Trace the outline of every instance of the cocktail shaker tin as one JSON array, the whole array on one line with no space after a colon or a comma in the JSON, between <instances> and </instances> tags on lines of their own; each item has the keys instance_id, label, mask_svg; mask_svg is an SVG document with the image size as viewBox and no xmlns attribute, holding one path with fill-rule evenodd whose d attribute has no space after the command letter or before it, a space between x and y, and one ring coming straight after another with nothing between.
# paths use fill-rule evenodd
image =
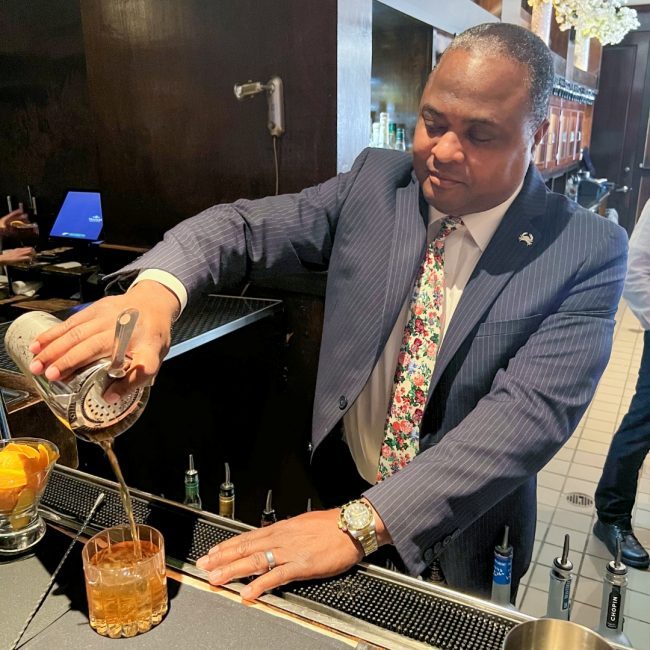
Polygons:
<instances>
[{"instance_id":1,"label":"cocktail shaker tin","mask_svg":"<svg viewBox=\"0 0 650 650\"><path fill-rule=\"evenodd\" d=\"M108 441L127 430L141 415L149 396L149 387L141 387L124 396L115 404L108 404L101 396L112 381L108 373L111 363L111 359L101 359L77 371L64 381L49 381L42 375L33 375L28 368L34 356L28 348L37 336L62 321L53 315L42 311L32 311L20 316L9 327L5 336L5 348L23 374L32 381L36 390L58 419L77 436L85 440L96 442Z\"/></svg>"}]
</instances>

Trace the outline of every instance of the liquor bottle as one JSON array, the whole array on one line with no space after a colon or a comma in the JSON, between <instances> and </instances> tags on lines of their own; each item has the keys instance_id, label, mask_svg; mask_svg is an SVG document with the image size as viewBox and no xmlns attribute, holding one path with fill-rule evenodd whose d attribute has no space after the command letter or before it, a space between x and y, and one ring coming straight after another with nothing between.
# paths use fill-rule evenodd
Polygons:
<instances>
[{"instance_id":1,"label":"liquor bottle","mask_svg":"<svg viewBox=\"0 0 650 650\"><path fill-rule=\"evenodd\" d=\"M388 149L396 149L396 131L397 127L394 122L389 122L388 131Z\"/></svg>"},{"instance_id":2,"label":"liquor bottle","mask_svg":"<svg viewBox=\"0 0 650 650\"><path fill-rule=\"evenodd\" d=\"M371 126L371 133L370 146L375 148L379 147L379 136L380 122L373 122Z\"/></svg>"},{"instance_id":3,"label":"liquor bottle","mask_svg":"<svg viewBox=\"0 0 650 650\"><path fill-rule=\"evenodd\" d=\"M401 127L396 129L395 149L401 151L406 151L405 138L405 129Z\"/></svg>"},{"instance_id":4,"label":"liquor bottle","mask_svg":"<svg viewBox=\"0 0 650 650\"><path fill-rule=\"evenodd\" d=\"M380 112L380 119L378 147L383 148L388 148L388 139L389 135L388 131L389 115L387 112Z\"/></svg>"},{"instance_id":5,"label":"liquor bottle","mask_svg":"<svg viewBox=\"0 0 650 650\"><path fill-rule=\"evenodd\" d=\"M509 535L509 526L505 526L503 539L501 544L496 545L494 551L494 563L491 601L503 606L510 607L511 583L513 552L513 548L509 543L508 539Z\"/></svg>"},{"instance_id":6,"label":"liquor bottle","mask_svg":"<svg viewBox=\"0 0 650 650\"><path fill-rule=\"evenodd\" d=\"M219 515L226 518L234 519L235 505L235 490L234 485L231 481L229 464L225 462L225 481L220 485L219 496Z\"/></svg>"},{"instance_id":7,"label":"liquor bottle","mask_svg":"<svg viewBox=\"0 0 650 650\"><path fill-rule=\"evenodd\" d=\"M202 504L199 492L199 476L197 471L194 466L193 455L189 454L189 467L185 472L184 478L185 490L184 505L201 510L202 508Z\"/></svg>"},{"instance_id":8,"label":"liquor bottle","mask_svg":"<svg viewBox=\"0 0 650 650\"><path fill-rule=\"evenodd\" d=\"M603 582L603 593L601 607L601 616L598 633L607 640L613 641L621 645L632 647L631 643L623 631L624 621L624 611L625 597L628 580L627 575L627 566L621 562L621 543L618 539L615 559L607 564Z\"/></svg>"},{"instance_id":9,"label":"liquor bottle","mask_svg":"<svg viewBox=\"0 0 650 650\"><path fill-rule=\"evenodd\" d=\"M570 593L573 576L571 572L573 569L573 563L568 559L570 535L566 534L564 540L564 544L562 556L554 559L553 565L550 571L550 580L548 594L546 617L564 620L569 620L570 616Z\"/></svg>"},{"instance_id":10,"label":"liquor bottle","mask_svg":"<svg viewBox=\"0 0 650 650\"><path fill-rule=\"evenodd\" d=\"M267 495L265 506L261 518L260 527L265 527L270 525L276 523L277 519L276 513L272 505L272 491L273 490L269 489Z\"/></svg>"}]
</instances>

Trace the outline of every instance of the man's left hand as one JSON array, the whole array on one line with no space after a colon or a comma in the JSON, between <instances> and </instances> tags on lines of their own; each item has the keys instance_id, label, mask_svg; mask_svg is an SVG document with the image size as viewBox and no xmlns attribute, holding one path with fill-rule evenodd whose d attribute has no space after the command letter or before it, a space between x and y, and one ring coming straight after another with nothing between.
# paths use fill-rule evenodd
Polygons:
<instances>
[{"instance_id":1,"label":"man's left hand","mask_svg":"<svg viewBox=\"0 0 650 650\"><path fill-rule=\"evenodd\" d=\"M214 585L224 584L240 578L255 575L260 576L242 589L241 597L250 600L258 598L263 592L293 581L334 576L347 570L363 558L362 547L346 533L338 528L339 509L306 513L232 538L212 548L208 554L197 561L197 567L209 572L208 581ZM270 570L266 552L271 550L276 566Z\"/></svg>"}]
</instances>

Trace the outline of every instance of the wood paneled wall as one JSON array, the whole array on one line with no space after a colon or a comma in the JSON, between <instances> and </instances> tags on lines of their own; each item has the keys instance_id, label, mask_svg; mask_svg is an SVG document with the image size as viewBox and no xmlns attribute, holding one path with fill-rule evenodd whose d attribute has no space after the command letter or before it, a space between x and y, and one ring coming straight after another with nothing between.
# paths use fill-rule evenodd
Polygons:
<instances>
[{"instance_id":1,"label":"wood paneled wall","mask_svg":"<svg viewBox=\"0 0 650 650\"><path fill-rule=\"evenodd\" d=\"M18 201L27 201L26 184L30 184L39 198L42 228L47 230L52 209L62 200L65 189L71 187L95 187L98 183L96 167L94 132L88 99L81 19L78 0L4 0L0 5L0 190L2 197L0 215L5 213L5 195L10 194Z\"/></svg>"},{"instance_id":2,"label":"wood paneled wall","mask_svg":"<svg viewBox=\"0 0 650 650\"><path fill-rule=\"evenodd\" d=\"M274 193L275 181L272 140L267 129L267 102L264 94L239 103L233 95L233 84L251 79L265 82L276 73L284 80L286 132L279 142L281 192L296 191L336 174L336 132L337 0L264 2L256 0L84 0L4 0L0 7L0 192L23 196L27 182L56 209L68 187L100 187L104 197L104 239L115 244L150 245L175 223L215 203L243 197L254 198Z\"/></svg>"},{"instance_id":3,"label":"wood paneled wall","mask_svg":"<svg viewBox=\"0 0 650 650\"><path fill-rule=\"evenodd\" d=\"M280 75L284 81L286 132L280 142L280 192L294 191L327 178L336 173L336 1L305 3L300 0L261 2L254 0L81 0L91 105L95 118L100 179L105 198L105 239L121 243L144 244L155 242L166 228L214 203L244 197L257 198L274 192L273 143L266 127L267 106L264 94L239 103L233 95L233 84L250 80L266 81L273 75Z\"/></svg>"}]
</instances>

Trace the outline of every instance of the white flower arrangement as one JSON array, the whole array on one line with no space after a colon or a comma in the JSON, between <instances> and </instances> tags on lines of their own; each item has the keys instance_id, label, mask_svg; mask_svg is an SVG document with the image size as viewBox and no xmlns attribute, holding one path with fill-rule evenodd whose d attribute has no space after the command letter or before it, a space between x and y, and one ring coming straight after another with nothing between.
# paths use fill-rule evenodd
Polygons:
<instances>
[{"instance_id":1,"label":"white flower arrangement","mask_svg":"<svg viewBox=\"0 0 650 650\"><path fill-rule=\"evenodd\" d=\"M583 38L597 38L603 45L619 43L629 31L638 28L640 24L637 18L637 11L626 6L627 0L528 0L528 5L534 9L551 2L555 9L556 19L560 30L564 31L575 27L577 35Z\"/></svg>"}]
</instances>

